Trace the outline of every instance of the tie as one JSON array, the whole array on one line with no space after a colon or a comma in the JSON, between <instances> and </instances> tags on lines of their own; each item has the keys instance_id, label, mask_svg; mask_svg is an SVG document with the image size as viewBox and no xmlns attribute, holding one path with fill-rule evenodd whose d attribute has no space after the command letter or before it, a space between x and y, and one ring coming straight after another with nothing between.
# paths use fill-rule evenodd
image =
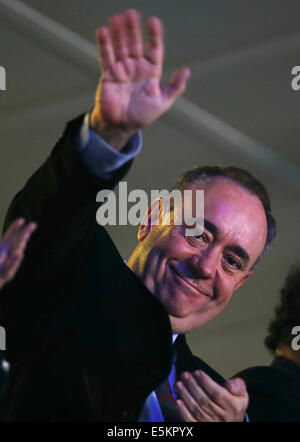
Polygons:
<instances>
[{"instance_id":1,"label":"tie","mask_svg":"<svg viewBox=\"0 0 300 442\"><path fill-rule=\"evenodd\" d=\"M155 390L156 395L164 418L166 422L178 422L182 421L178 412L177 411L174 398L172 392L169 382L167 378L163 383L158 386Z\"/></svg>"}]
</instances>

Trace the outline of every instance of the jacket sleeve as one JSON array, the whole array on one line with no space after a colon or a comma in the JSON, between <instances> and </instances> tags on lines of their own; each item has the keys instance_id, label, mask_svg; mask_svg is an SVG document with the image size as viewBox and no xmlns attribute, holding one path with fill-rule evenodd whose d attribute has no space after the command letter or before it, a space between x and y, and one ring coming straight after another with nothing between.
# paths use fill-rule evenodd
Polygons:
<instances>
[{"instance_id":1,"label":"jacket sleeve","mask_svg":"<svg viewBox=\"0 0 300 442\"><path fill-rule=\"evenodd\" d=\"M16 278L2 291L0 299L0 323L5 326L7 334L7 355L12 368L12 395L11 416L18 418L51 419L82 419L92 411L92 415L98 420L114 419L136 414L146 397L168 374L172 362L171 330L167 313L161 304L146 288L135 274L126 266L104 228L96 223L96 195L100 189L112 189L130 168L130 161L114 172L111 180L102 180L91 174L75 152L74 137L83 120L81 116L69 124L63 135L46 161L29 180L12 202L6 218L6 226L14 219L21 216L38 223L38 228L31 239L21 268Z\"/></svg>"},{"instance_id":2,"label":"jacket sleeve","mask_svg":"<svg viewBox=\"0 0 300 442\"><path fill-rule=\"evenodd\" d=\"M131 161L113 173L111 180L103 180L90 173L74 149L74 139L82 123L83 115L69 123L47 160L31 177L20 192L15 196L9 208L5 221L5 229L16 217L23 217L28 221L38 222L38 228L29 242L23 263L15 279L2 290L0 301L0 319L7 332L7 347L10 360L12 360L18 345L24 346L31 334L42 333L42 329L47 327L48 318L69 301L69 297L80 284L81 271L94 243L96 231L102 228L96 222L96 213L98 206L96 202L96 193L102 189L112 189L129 169ZM61 289L57 291L57 280Z\"/></svg>"}]
</instances>

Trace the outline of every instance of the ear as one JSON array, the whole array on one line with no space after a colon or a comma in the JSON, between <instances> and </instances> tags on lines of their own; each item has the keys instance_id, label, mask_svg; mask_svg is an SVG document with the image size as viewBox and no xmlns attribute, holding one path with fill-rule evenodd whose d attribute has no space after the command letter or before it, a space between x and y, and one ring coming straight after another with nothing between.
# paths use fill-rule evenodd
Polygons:
<instances>
[{"instance_id":1,"label":"ear","mask_svg":"<svg viewBox=\"0 0 300 442\"><path fill-rule=\"evenodd\" d=\"M247 280L251 275L252 275L253 271L249 271L239 282L236 287L235 290L239 289Z\"/></svg>"},{"instance_id":2,"label":"ear","mask_svg":"<svg viewBox=\"0 0 300 442\"><path fill-rule=\"evenodd\" d=\"M151 205L148 209L140 225L138 233L138 239L139 241L143 241L156 226L160 223L162 206L161 202L161 198L157 198Z\"/></svg>"}]
</instances>

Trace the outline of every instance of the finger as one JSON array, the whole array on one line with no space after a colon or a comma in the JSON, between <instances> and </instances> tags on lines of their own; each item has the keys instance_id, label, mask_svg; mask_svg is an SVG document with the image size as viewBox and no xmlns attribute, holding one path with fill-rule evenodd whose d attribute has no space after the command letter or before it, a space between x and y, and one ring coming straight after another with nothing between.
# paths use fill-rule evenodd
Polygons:
<instances>
[{"instance_id":1,"label":"finger","mask_svg":"<svg viewBox=\"0 0 300 442\"><path fill-rule=\"evenodd\" d=\"M2 278L3 278L5 282L7 282L11 281L14 277L20 266L23 260L24 256L24 254L20 253L18 254L16 254L11 258L8 266L6 266L5 272Z\"/></svg>"},{"instance_id":2,"label":"finger","mask_svg":"<svg viewBox=\"0 0 300 442\"><path fill-rule=\"evenodd\" d=\"M229 406L231 407L232 400L232 396L230 394L225 388L221 386L208 376L205 372L199 370L195 372L194 371L193 375L199 385L210 399L213 403L217 405L224 410L227 411Z\"/></svg>"},{"instance_id":3,"label":"finger","mask_svg":"<svg viewBox=\"0 0 300 442\"><path fill-rule=\"evenodd\" d=\"M3 241L0 244L0 264L3 264L7 259L12 248L12 241L15 236L20 230L24 224L25 222L24 218L18 218L12 223L10 225L7 229L3 237Z\"/></svg>"},{"instance_id":4,"label":"finger","mask_svg":"<svg viewBox=\"0 0 300 442\"><path fill-rule=\"evenodd\" d=\"M115 57L113 49L113 47L109 30L105 27L100 27L96 32L96 38L99 50L100 64L103 70L107 69L115 63Z\"/></svg>"},{"instance_id":5,"label":"finger","mask_svg":"<svg viewBox=\"0 0 300 442\"><path fill-rule=\"evenodd\" d=\"M176 402L176 407L178 411L179 414L184 421L189 422L197 422L197 420L193 417L183 401L179 399L177 399Z\"/></svg>"},{"instance_id":6,"label":"finger","mask_svg":"<svg viewBox=\"0 0 300 442\"><path fill-rule=\"evenodd\" d=\"M13 232L18 230L18 229L24 225L25 221L25 219L23 218L18 218L10 224L10 225L5 232L3 238L3 240L6 240Z\"/></svg>"},{"instance_id":7,"label":"finger","mask_svg":"<svg viewBox=\"0 0 300 442\"><path fill-rule=\"evenodd\" d=\"M193 375L188 372L184 372L186 373L181 374L180 379L184 384L190 396L194 400L184 401L188 406L194 417L198 416L204 412L206 416L213 416L218 417L223 414L223 409L213 402L211 399L201 387Z\"/></svg>"},{"instance_id":8,"label":"finger","mask_svg":"<svg viewBox=\"0 0 300 442\"><path fill-rule=\"evenodd\" d=\"M2 241L0 244L0 264L3 264L7 258L11 249L10 243Z\"/></svg>"},{"instance_id":9,"label":"finger","mask_svg":"<svg viewBox=\"0 0 300 442\"><path fill-rule=\"evenodd\" d=\"M119 62L118 62L114 64L111 69L111 72L114 78L120 82L126 82L128 79L127 69L125 69L125 63Z\"/></svg>"},{"instance_id":10,"label":"finger","mask_svg":"<svg viewBox=\"0 0 300 442\"><path fill-rule=\"evenodd\" d=\"M128 80L128 77L132 77L135 73L137 69L137 66L135 60L132 58L127 58L127 60L126 60L122 63L126 73L126 74Z\"/></svg>"},{"instance_id":11,"label":"finger","mask_svg":"<svg viewBox=\"0 0 300 442\"><path fill-rule=\"evenodd\" d=\"M186 385L185 381L178 381L175 385L175 391L180 399L183 400L188 409L190 413L194 416L198 409L198 404L194 397L191 394L187 386ZM204 399L200 402L204 402L202 401L205 400L205 398L201 398Z\"/></svg>"},{"instance_id":12,"label":"finger","mask_svg":"<svg viewBox=\"0 0 300 442\"><path fill-rule=\"evenodd\" d=\"M170 82L166 87L163 92L164 97L168 99L173 101L176 99L185 91L187 82L190 77L190 70L187 68L183 68L179 70L178 70L172 78Z\"/></svg>"},{"instance_id":13,"label":"finger","mask_svg":"<svg viewBox=\"0 0 300 442\"><path fill-rule=\"evenodd\" d=\"M36 229L37 228L37 224L35 223L29 223L24 227L20 233L19 237L16 244L15 252L18 253L22 254L23 253L32 234Z\"/></svg>"},{"instance_id":14,"label":"finger","mask_svg":"<svg viewBox=\"0 0 300 442\"><path fill-rule=\"evenodd\" d=\"M37 227L36 223L28 223L28 224L24 226L17 231L13 232L8 240L11 246L11 252L12 254L23 253L23 252L30 237L33 232L36 228Z\"/></svg>"},{"instance_id":15,"label":"finger","mask_svg":"<svg viewBox=\"0 0 300 442\"><path fill-rule=\"evenodd\" d=\"M242 379L238 378L235 378L228 380L225 385L225 388L232 394L236 396L243 396L247 395L247 390L245 382Z\"/></svg>"},{"instance_id":16,"label":"finger","mask_svg":"<svg viewBox=\"0 0 300 442\"><path fill-rule=\"evenodd\" d=\"M219 412L207 397L205 394L201 399L200 402L194 400L186 386L183 382L180 381L176 383L176 390L178 391L178 395L184 404L186 411L184 415L186 419L187 417L187 411L191 417L197 421L217 421L221 420L219 414Z\"/></svg>"},{"instance_id":17,"label":"finger","mask_svg":"<svg viewBox=\"0 0 300 442\"><path fill-rule=\"evenodd\" d=\"M33 232L37 227L36 223L29 223L23 227L24 221L23 219L19 219L11 225L7 233L9 233L4 244L7 247L4 247L4 251L0 252L0 267L1 273L0 284L0 288L7 282L8 282L14 277L20 266L24 257L24 250ZM2 245L3 248L3 242Z\"/></svg>"},{"instance_id":18,"label":"finger","mask_svg":"<svg viewBox=\"0 0 300 442\"><path fill-rule=\"evenodd\" d=\"M125 20L125 15L119 14L115 14L109 20L113 46L114 50L115 58L118 61L124 61L128 56L127 40L127 36Z\"/></svg>"},{"instance_id":19,"label":"finger","mask_svg":"<svg viewBox=\"0 0 300 442\"><path fill-rule=\"evenodd\" d=\"M185 372L180 375L180 379L183 383L191 396L192 396L196 403L200 404L202 402L207 400L208 399L206 394L198 383L192 374L188 372Z\"/></svg>"},{"instance_id":20,"label":"finger","mask_svg":"<svg viewBox=\"0 0 300 442\"><path fill-rule=\"evenodd\" d=\"M125 20L127 32L128 56L134 58L141 58L143 55L143 46L142 31L140 19L140 15L137 11L133 10L129 10L126 14Z\"/></svg>"},{"instance_id":21,"label":"finger","mask_svg":"<svg viewBox=\"0 0 300 442\"><path fill-rule=\"evenodd\" d=\"M152 63L160 67L162 64L164 54L163 35L163 25L160 19L156 17L152 17L148 19L147 25L148 35L147 48L145 52L145 57Z\"/></svg>"}]
</instances>

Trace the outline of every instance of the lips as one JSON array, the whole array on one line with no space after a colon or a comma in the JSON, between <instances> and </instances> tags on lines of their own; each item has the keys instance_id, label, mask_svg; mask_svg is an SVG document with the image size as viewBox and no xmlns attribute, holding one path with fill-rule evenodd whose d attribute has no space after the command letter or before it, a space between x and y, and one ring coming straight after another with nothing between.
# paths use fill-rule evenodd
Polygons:
<instances>
[{"instance_id":1,"label":"lips","mask_svg":"<svg viewBox=\"0 0 300 442\"><path fill-rule=\"evenodd\" d=\"M207 297L212 299L213 297L213 295L211 294L209 294L201 290L197 286L193 285L190 281L183 276L178 271L175 267L171 265L170 267L173 272L182 280L188 285L193 288L193 289L199 291L197 292L203 295L207 296Z\"/></svg>"}]
</instances>

